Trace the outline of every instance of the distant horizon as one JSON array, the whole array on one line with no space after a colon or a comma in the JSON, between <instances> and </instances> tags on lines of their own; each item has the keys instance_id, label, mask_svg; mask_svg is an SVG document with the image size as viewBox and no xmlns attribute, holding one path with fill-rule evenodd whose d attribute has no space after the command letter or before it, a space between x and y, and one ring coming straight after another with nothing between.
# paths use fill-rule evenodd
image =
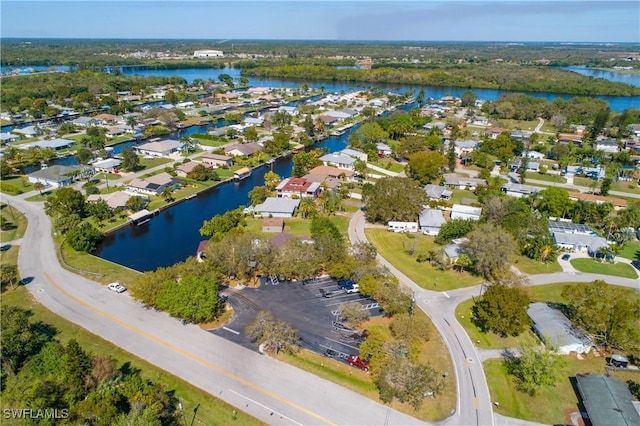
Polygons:
<instances>
[{"instance_id":1,"label":"distant horizon","mask_svg":"<svg viewBox=\"0 0 640 426\"><path fill-rule=\"evenodd\" d=\"M1 0L0 35L3 39L52 39L217 40L227 39L242 40L300 41L471 42L560 43L640 43L640 2L624 0L612 1L588 1L488 0L460 1L456 0L388 1L353 0L347 1L315 1L309 0L287 1L235 1L213 0L187 1L164 0L146 1L111 1L95 0L61 1Z\"/></svg>"},{"instance_id":2,"label":"distant horizon","mask_svg":"<svg viewBox=\"0 0 640 426\"><path fill-rule=\"evenodd\" d=\"M258 38L249 38L245 39L233 38L222 39L218 38L165 38L115 37L102 37L98 38L92 37L1 37L5 41L11 41L22 40L26 41L37 40L63 40L112 41L170 41L193 42L211 42L217 44L226 44L236 42L306 42L349 43L387 43L391 44L410 43L452 43L475 44L557 44L580 45L640 45L640 41L633 42L617 41L536 41L504 40L413 40L357 39L280 39Z\"/></svg>"}]
</instances>

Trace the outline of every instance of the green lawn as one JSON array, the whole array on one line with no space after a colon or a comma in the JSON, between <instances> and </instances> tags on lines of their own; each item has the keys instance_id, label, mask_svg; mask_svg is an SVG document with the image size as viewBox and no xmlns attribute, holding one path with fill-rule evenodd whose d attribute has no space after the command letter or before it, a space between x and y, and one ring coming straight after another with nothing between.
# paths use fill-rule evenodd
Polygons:
<instances>
[{"instance_id":1,"label":"green lawn","mask_svg":"<svg viewBox=\"0 0 640 426\"><path fill-rule=\"evenodd\" d=\"M33 184L29 182L26 176L9 176L1 179L1 183L0 190L4 193L11 195L16 195L22 193L28 192L33 190Z\"/></svg>"},{"instance_id":2,"label":"green lawn","mask_svg":"<svg viewBox=\"0 0 640 426\"><path fill-rule=\"evenodd\" d=\"M293 218L284 218L284 223L285 227L284 232L297 236L310 236L310 231L311 219ZM349 218L342 216L330 216L329 219L346 238L349 222ZM258 233L262 233L262 225L263 219L259 218L247 218L247 231ZM266 236L273 236L273 233L267 233Z\"/></svg>"},{"instance_id":3,"label":"green lawn","mask_svg":"<svg viewBox=\"0 0 640 426\"><path fill-rule=\"evenodd\" d=\"M415 255L424 254L440 247L433 241L433 237L425 236L421 234L407 234L390 232L385 229L366 229L365 233L370 242L377 248L378 252L396 267L423 288L440 291L476 285L483 281L482 277L475 276L466 272L442 271L431 266L428 262L418 263L415 256L410 256L406 250L415 250Z\"/></svg>"},{"instance_id":4,"label":"green lawn","mask_svg":"<svg viewBox=\"0 0 640 426\"><path fill-rule=\"evenodd\" d=\"M477 197L472 190L467 190L453 189L452 192L452 196L450 200L451 203L456 204L461 202L462 198L466 198L477 199Z\"/></svg>"},{"instance_id":5,"label":"green lawn","mask_svg":"<svg viewBox=\"0 0 640 426\"><path fill-rule=\"evenodd\" d=\"M531 259L525 256L517 255L514 261L514 265L522 272L529 274L541 274L557 272L561 272L562 268L559 264L556 259L549 262L545 263Z\"/></svg>"},{"instance_id":6,"label":"green lawn","mask_svg":"<svg viewBox=\"0 0 640 426\"><path fill-rule=\"evenodd\" d=\"M614 181L611 186L611 191L618 191L631 193L636 194L640 194L640 186L634 181L629 182L621 181Z\"/></svg>"},{"instance_id":7,"label":"green lawn","mask_svg":"<svg viewBox=\"0 0 640 426\"><path fill-rule=\"evenodd\" d=\"M526 172L526 179L529 179L542 181L556 183L566 183L566 178L558 175L552 174L545 174L533 172Z\"/></svg>"},{"instance_id":8,"label":"green lawn","mask_svg":"<svg viewBox=\"0 0 640 426\"><path fill-rule=\"evenodd\" d=\"M130 363L130 369L140 369L143 377L156 383L165 384L167 392L172 392L176 398L181 398L187 418L192 419L194 409L198 407L194 424L201 425L228 425L232 424L245 425L264 424L258 420L241 411L237 411L237 417L234 422L233 416L234 408L222 401L153 365L121 349L107 341L60 317L35 301L24 287L19 287L15 290L6 292L2 295L1 307L16 306L26 309L30 309L34 314L32 321L40 321L54 326L57 331L56 338L64 343L71 339L77 340L84 349L94 354L99 354L109 356L115 359L120 366Z\"/></svg>"},{"instance_id":9,"label":"green lawn","mask_svg":"<svg viewBox=\"0 0 640 426\"><path fill-rule=\"evenodd\" d=\"M590 258L579 258L570 260L572 266L580 272L600 274L617 276L625 278L639 278L633 267L625 263L618 262L613 264L606 262L600 262L599 260Z\"/></svg>"},{"instance_id":10,"label":"green lawn","mask_svg":"<svg viewBox=\"0 0 640 426\"><path fill-rule=\"evenodd\" d=\"M531 396L516 389L515 383L500 360L489 360L484 362L484 367L492 402L498 402L498 406L493 405L495 412L503 415L546 424L566 424L571 422L565 416L565 410L572 412L577 411L578 400L570 379L581 373L590 373L605 374L605 360L601 357L595 357L592 353L580 360L570 356L566 357L568 363L562 370L562 377L555 386L544 387L536 396ZM631 377L631 373L615 372L611 375L623 381L630 379L638 380L638 373Z\"/></svg>"},{"instance_id":11,"label":"green lawn","mask_svg":"<svg viewBox=\"0 0 640 426\"><path fill-rule=\"evenodd\" d=\"M624 248L618 253L618 256L628 259L633 260L640 260L640 241L628 241L624 244Z\"/></svg>"},{"instance_id":12,"label":"green lawn","mask_svg":"<svg viewBox=\"0 0 640 426\"><path fill-rule=\"evenodd\" d=\"M0 207L0 214L3 219L4 226L0 233L0 242L6 242L21 238L24 234L26 230L27 222L23 214L16 208L7 204L2 204Z\"/></svg>"},{"instance_id":13,"label":"green lawn","mask_svg":"<svg viewBox=\"0 0 640 426\"><path fill-rule=\"evenodd\" d=\"M169 163L175 161L168 158L161 157L147 158L140 157L140 160L138 168L136 171L138 171L149 168L152 168L160 165Z\"/></svg>"}]
</instances>

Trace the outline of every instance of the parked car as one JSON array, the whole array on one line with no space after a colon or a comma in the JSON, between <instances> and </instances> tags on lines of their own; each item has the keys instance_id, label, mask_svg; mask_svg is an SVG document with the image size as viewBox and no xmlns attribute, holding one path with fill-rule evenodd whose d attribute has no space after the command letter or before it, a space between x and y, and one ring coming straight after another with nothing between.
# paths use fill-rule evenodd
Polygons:
<instances>
[{"instance_id":1,"label":"parked car","mask_svg":"<svg viewBox=\"0 0 640 426\"><path fill-rule=\"evenodd\" d=\"M344 290L326 291L322 289L319 289L320 292L323 297L328 298L339 294L343 294Z\"/></svg>"},{"instance_id":2,"label":"parked car","mask_svg":"<svg viewBox=\"0 0 640 426\"><path fill-rule=\"evenodd\" d=\"M368 360L364 360L357 355L351 354L346 360L349 365L357 367L367 372L369 371L370 365Z\"/></svg>"},{"instance_id":3,"label":"parked car","mask_svg":"<svg viewBox=\"0 0 640 426\"><path fill-rule=\"evenodd\" d=\"M347 289L351 288L355 285L357 285L356 282L350 279L342 279L338 280L338 287L342 289Z\"/></svg>"},{"instance_id":4,"label":"parked car","mask_svg":"<svg viewBox=\"0 0 640 426\"><path fill-rule=\"evenodd\" d=\"M349 294L354 293L360 292L359 291L359 286L358 284L354 284L352 287L345 289L345 292Z\"/></svg>"},{"instance_id":5,"label":"parked car","mask_svg":"<svg viewBox=\"0 0 640 426\"><path fill-rule=\"evenodd\" d=\"M118 293L122 293L126 291L127 290L126 287L125 287L121 285L117 282L115 282L108 284L108 286L109 289Z\"/></svg>"},{"instance_id":6,"label":"parked car","mask_svg":"<svg viewBox=\"0 0 640 426\"><path fill-rule=\"evenodd\" d=\"M632 260L631 265L634 267L639 270L640 270L640 261L633 261Z\"/></svg>"},{"instance_id":7,"label":"parked car","mask_svg":"<svg viewBox=\"0 0 640 426\"><path fill-rule=\"evenodd\" d=\"M340 356L338 352L332 349L326 349L323 354L325 356L331 358L340 358Z\"/></svg>"},{"instance_id":8,"label":"parked car","mask_svg":"<svg viewBox=\"0 0 640 426\"><path fill-rule=\"evenodd\" d=\"M570 255L569 253L565 253L561 258L562 260L567 261L570 259Z\"/></svg>"}]
</instances>

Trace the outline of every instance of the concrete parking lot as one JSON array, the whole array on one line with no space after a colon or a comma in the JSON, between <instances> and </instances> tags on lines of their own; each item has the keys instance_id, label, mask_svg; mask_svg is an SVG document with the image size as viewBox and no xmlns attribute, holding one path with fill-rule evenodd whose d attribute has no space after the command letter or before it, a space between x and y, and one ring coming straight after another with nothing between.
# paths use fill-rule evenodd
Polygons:
<instances>
[{"instance_id":1,"label":"concrete parking lot","mask_svg":"<svg viewBox=\"0 0 640 426\"><path fill-rule=\"evenodd\" d=\"M372 298L361 297L359 293L348 294L339 290L337 281L325 276L304 283L283 281L273 284L267 278L259 288L229 288L224 291L234 309L234 317L224 326L211 332L248 348L257 349L245 333L245 328L255 317L260 310L270 311L275 318L286 322L299 331L300 346L321 354L328 348L343 354L358 353L359 340L351 338L353 331L342 330L334 323L339 320L336 315L340 305L351 302L358 302L374 317L383 313ZM325 292L338 291L334 296L324 298L321 291Z\"/></svg>"}]
</instances>

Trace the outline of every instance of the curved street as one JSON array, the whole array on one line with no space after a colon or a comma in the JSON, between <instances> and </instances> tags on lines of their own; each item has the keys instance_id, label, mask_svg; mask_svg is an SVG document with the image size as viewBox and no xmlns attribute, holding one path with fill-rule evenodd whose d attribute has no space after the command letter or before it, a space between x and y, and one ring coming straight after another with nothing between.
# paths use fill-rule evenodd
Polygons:
<instances>
[{"instance_id":1,"label":"curved street","mask_svg":"<svg viewBox=\"0 0 640 426\"><path fill-rule=\"evenodd\" d=\"M43 210L43 203L29 202L2 194L1 198L24 213L29 223L19 251L18 266L27 288L37 301L55 313L139 357L196 386L269 424L294 425L381 425L416 425L425 423L340 386L277 360L240 346L205 331L194 325L184 325L164 313L146 309L127 295L114 293L105 286L65 270L59 264L51 232L51 222Z\"/></svg>"},{"instance_id":2,"label":"curved street","mask_svg":"<svg viewBox=\"0 0 640 426\"><path fill-rule=\"evenodd\" d=\"M487 383L482 364L482 356L456 318L454 309L462 302L480 294L482 289L481 285L440 292L423 289L396 268L386 259L378 255L379 262L386 267L406 286L413 291L416 303L430 318L440 333L450 353L455 367L458 398L456 413L445 421L446 424L457 425L532 424L522 420L500 416L493 413L492 404ZM623 278L606 275L590 274L575 272L561 272L529 276L530 285L538 285L562 282L590 282L600 278L610 283L640 290L640 280ZM352 217L349 226L349 238L352 243L368 241L365 234L365 219L363 211L359 210Z\"/></svg>"}]
</instances>

